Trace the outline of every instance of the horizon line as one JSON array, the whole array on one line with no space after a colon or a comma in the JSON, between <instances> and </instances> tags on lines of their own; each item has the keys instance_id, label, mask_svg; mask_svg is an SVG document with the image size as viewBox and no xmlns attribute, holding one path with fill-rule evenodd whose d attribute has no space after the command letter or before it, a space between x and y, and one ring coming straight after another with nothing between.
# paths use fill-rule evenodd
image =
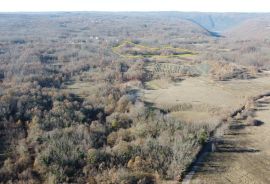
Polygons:
<instances>
[{"instance_id":1,"label":"horizon line","mask_svg":"<svg viewBox=\"0 0 270 184\"><path fill-rule=\"evenodd\" d=\"M50 10L43 10L41 11L0 11L0 14L4 14L5 13L10 14L15 13L17 14L22 13L26 14L29 13L162 13L166 12L168 13L172 12L177 13L222 13L227 13L248 14L270 14L270 10L269 12L251 11L210 11L188 11L170 10L153 10L149 11L141 10L126 10L128 11L116 10L109 11L103 10L56 10L58 11Z\"/></svg>"}]
</instances>

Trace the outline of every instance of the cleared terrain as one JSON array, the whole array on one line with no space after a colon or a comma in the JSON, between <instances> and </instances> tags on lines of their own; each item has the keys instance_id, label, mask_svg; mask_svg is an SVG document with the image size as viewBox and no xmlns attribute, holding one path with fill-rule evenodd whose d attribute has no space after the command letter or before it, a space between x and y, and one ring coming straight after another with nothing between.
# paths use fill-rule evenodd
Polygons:
<instances>
[{"instance_id":1,"label":"cleared terrain","mask_svg":"<svg viewBox=\"0 0 270 184\"><path fill-rule=\"evenodd\" d=\"M231 128L217 144L217 151L210 154L201 164L198 171L189 183L194 184L205 184L203 183L216 184L234 183L245 184L261 184L270 183L269 173L270 171L270 138L269 134L270 128L270 98L266 97L257 101L255 118L261 122L259 126L251 126L241 121L233 123Z\"/></svg>"},{"instance_id":2,"label":"cleared terrain","mask_svg":"<svg viewBox=\"0 0 270 184\"><path fill-rule=\"evenodd\" d=\"M208 77L198 77L188 78L180 82L172 83L163 87L159 86L152 90L146 90L142 91L142 98L156 107L170 111L172 115L180 119L189 121L192 120L196 121L199 119L203 121L214 116L221 117L232 112L246 103L248 98L267 92L270 88L270 84L269 82L270 78L269 74L266 72L256 79L246 80L215 81L214 81ZM148 85L151 85L152 81L150 81ZM182 105L182 108L176 108Z\"/></svg>"}]
</instances>

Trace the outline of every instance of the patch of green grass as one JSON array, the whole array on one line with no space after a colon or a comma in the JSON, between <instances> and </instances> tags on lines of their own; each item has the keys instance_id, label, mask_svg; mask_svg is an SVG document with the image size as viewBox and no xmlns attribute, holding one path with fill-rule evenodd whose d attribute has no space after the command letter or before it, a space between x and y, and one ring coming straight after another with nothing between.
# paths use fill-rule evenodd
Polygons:
<instances>
[{"instance_id":1,"label":"patch of green grass","mask_svg":"<svg viewBox=\"0 0 270 184\"><path fill-rule=\"evenodd\" d=\"M169 46L165 46L160 48L156 48L142 45L140 44L136 44L132 42L128 41L124 41L123 43L117 46L112 48L113 53L114 53L120 56L120 57L131 58L157 58L155 59L162 58L169 58L190 57L197 54L189 50L180 48L176 48ZM124 53L121 52L122 49L127 46L130 47L130 52L133 49L134 54ZM171 53L167 53L166 55L166 52L173 52ZM147 52L145 53L139 53L141 52ZM165 55L162 55L162 53L165 53Z\"/></svg>"}]
</instances>

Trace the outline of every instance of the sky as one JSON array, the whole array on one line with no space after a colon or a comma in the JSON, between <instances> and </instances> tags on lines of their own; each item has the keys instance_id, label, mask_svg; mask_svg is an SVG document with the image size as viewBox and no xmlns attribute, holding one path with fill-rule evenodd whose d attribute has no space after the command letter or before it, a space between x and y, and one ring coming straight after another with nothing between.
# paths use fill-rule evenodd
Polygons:
<instances>
[{"instance_id":1,"label":"sky","mask_svg":"<svg viewBox=\"0 0 270 184\"><path fill-rule=\"evenodd\" d=\"M29 12L52 11L187 11L210 12L270 12L270 0L0 0L0 12Z\"/></svg>"}]
</instances>

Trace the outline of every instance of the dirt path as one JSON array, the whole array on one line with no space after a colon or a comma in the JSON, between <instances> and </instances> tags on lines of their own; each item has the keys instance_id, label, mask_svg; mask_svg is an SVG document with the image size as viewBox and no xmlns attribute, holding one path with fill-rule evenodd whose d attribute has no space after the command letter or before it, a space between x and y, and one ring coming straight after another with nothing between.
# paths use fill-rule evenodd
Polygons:
<instances>
[{"instance_id":1,"label":"dirt path","mask_svg":"<svg viewBox=\"0 0 270 184\"><path fill-rule=\"evenodd\" d=\"M222 139L218 140L216 152L210 153L202 160L198 161L196 168L190 175L186 177L183 183L188 184L225 184L229 183L242 184L266 184L270 183L270 110L270 97L265 97L257 101L258 103L256 110L255 119L259 120L263 123L259 126L249 126L243 122L235 121L232 124L230 130L226 133Z\"/></svg>"}]
</instances>

